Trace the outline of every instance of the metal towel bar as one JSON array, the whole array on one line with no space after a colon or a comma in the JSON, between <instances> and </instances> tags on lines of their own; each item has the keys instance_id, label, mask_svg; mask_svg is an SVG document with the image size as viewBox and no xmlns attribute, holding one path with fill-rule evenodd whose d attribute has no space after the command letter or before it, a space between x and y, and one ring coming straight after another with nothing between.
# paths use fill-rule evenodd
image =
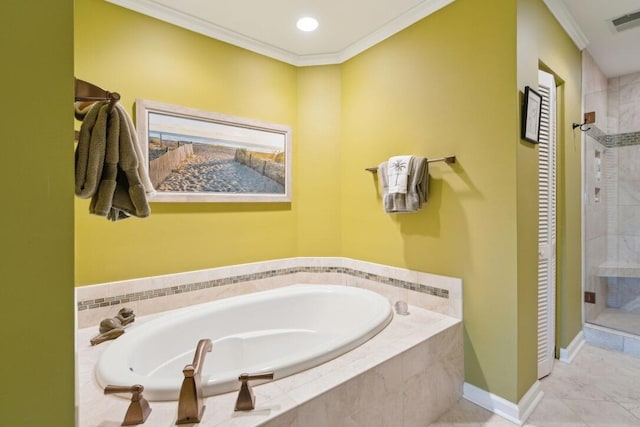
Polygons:
<instances>
[{"instance_id":1,"label":"metal towel bar","mask_svg":"<svg viewBox=\"0 0 640 427\"><path fill-rule=\"evenodd\" d=\"M452 164L456 162L456 156L445 156L447 157L436 158L427 160L428 163L443 162L447 163L448 164ZM377 173L378 168L377 166L375 167L369 167L364 170L371 172L372 173Z\"/></svg>"}]
</instances>

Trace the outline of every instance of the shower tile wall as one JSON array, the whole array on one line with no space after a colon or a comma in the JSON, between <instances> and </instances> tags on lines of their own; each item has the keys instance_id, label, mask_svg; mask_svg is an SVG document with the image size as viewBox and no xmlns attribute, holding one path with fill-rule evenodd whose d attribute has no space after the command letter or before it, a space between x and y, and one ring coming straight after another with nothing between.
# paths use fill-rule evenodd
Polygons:
<instances>
[{"instance_id":1,"label":"shower tile wall","mask_svg":"<svg viewBox=\"0 0 640 427\"><path fill-rule=\"evenodd\" d=\"M611 212L614 219L610 225L609 233L611 237L610 260L614 257L622 264L640 264L640 145L616 147L610 151L616 151L617 157L617 193L611 199Z\"/></svg>"},{"instance_id":2,"label":"shower tile wall","mask_svg":"<svg viewBox=\"0 0 640 427\"><path fill-rule=\"evenodd\" d=\"M585 60L585 112L595 111L597 120L585 139L585 234L586 290L597 292L596 304L585 304L585 320L612 327L620 325L605 325L603 319L609 318L610 314L602 315L607 307L630 313L640 313L640 277L621 277L631 275L629 267L640 267L640 72L603 81L604 76L590 58ZM610 268L628 268L612 278L598 276L598 266L606 265Z\"/></svg>"},{"instance_id":3,"label":"shower tile wall","mask_svg":"<svg viewBox=\"0 0 640 427\"><path fill-rule=\"evenodd\" d=\"M621 134L640 131L640 71L636 73L609 79L608 90L609 125L608 134Z\"/></svg>"},{"instance_id":4,"label":"shower tile wall","mask_svg":"<svg viewBox=\"0 0 640 427\"><path fill-rule=\"evenodd\" d=\"M609 144L616 155L616 190L615 197L611 197L610 212L611 219L608 229L609 238L608 249L608 259L616 259L620 265L640 266L640 144L640 72L632 74L610 79L608 87L609 130ZM640 313L640 277L611 277L609 281L609 290L607 300L608 305L613 308L618 308L631 313Z\"/></svg>"},{"instance_id":5,"label":"shower tile wall","mask_svg":"<svg viewBox=\"0 0 640 427\"><path fill-rule=\"evenodd\" d=\"M608 96L609 122L608 142L615 154L616 174L615 173L616 192L609 202L610 216L608 254L609 259L616 259L619 265L640 266L640 72L609 80ZM607 295L607 305L631 313L640 313L640 277L610 277L609 282L609 291Z\"/></svg>"}]
</instances>

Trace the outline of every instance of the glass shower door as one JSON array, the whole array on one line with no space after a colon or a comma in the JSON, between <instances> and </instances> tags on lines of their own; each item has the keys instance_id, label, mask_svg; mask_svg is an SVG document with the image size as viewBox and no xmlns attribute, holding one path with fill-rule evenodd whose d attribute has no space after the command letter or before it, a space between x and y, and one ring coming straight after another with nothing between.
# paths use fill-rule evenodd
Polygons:
<instances>
[{"instance_id":1,"label":"glass shower door","mask_svg":"<svg viewBox=\"0 0 640 427\"><path fill-rule=\"evenodd\" d=\"M585 106L604 106L606 122L596 122L586 133L584 152L585 254L585 321L597 325L640 336L640 72L631 75L610 79L608 90L604 93L594 93L585 98Z\"/></svg>"}]
</instances>

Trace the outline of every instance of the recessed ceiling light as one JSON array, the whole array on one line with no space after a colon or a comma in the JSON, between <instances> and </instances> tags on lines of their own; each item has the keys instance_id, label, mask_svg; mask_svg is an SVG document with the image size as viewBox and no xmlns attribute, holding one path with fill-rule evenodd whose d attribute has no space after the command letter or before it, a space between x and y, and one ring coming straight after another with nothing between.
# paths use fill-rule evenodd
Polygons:
<instances>
[{"instance_id":1,"label":"recessed ceiling light","mask_svg":"<svg viewBox=\"0 0 640 427\"><path fill-rule=\"evenodd\" d=\"M298 20L296 25L299 30L303 31L308 32L316 30L319 24L317 20L315 18L311 17L303 17Z\"/></svg>"}]
</instances>

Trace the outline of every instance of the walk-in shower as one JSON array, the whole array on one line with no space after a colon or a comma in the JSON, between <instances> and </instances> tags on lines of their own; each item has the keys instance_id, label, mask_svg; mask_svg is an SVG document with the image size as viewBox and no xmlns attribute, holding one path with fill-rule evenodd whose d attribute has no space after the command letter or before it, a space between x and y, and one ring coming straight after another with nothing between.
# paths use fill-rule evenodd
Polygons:
<instances>
[{"instance_id":1,"label":"walk-in shower","mask_svg":"<svg viewBox=\"0 0 640 427\"><path fill-rule=\"evenodd\" d=\"M584 283L585 297L584 308L585 332L588 341L593 340L611 347L640 354L640 340L635 340L634 335L640 337L640 72L606 80L606 89L586 93L584 101L585 112L595 111L596 123L585 126L584 149L583 169L584 179Z\"/></svg>"}]
</instances>

